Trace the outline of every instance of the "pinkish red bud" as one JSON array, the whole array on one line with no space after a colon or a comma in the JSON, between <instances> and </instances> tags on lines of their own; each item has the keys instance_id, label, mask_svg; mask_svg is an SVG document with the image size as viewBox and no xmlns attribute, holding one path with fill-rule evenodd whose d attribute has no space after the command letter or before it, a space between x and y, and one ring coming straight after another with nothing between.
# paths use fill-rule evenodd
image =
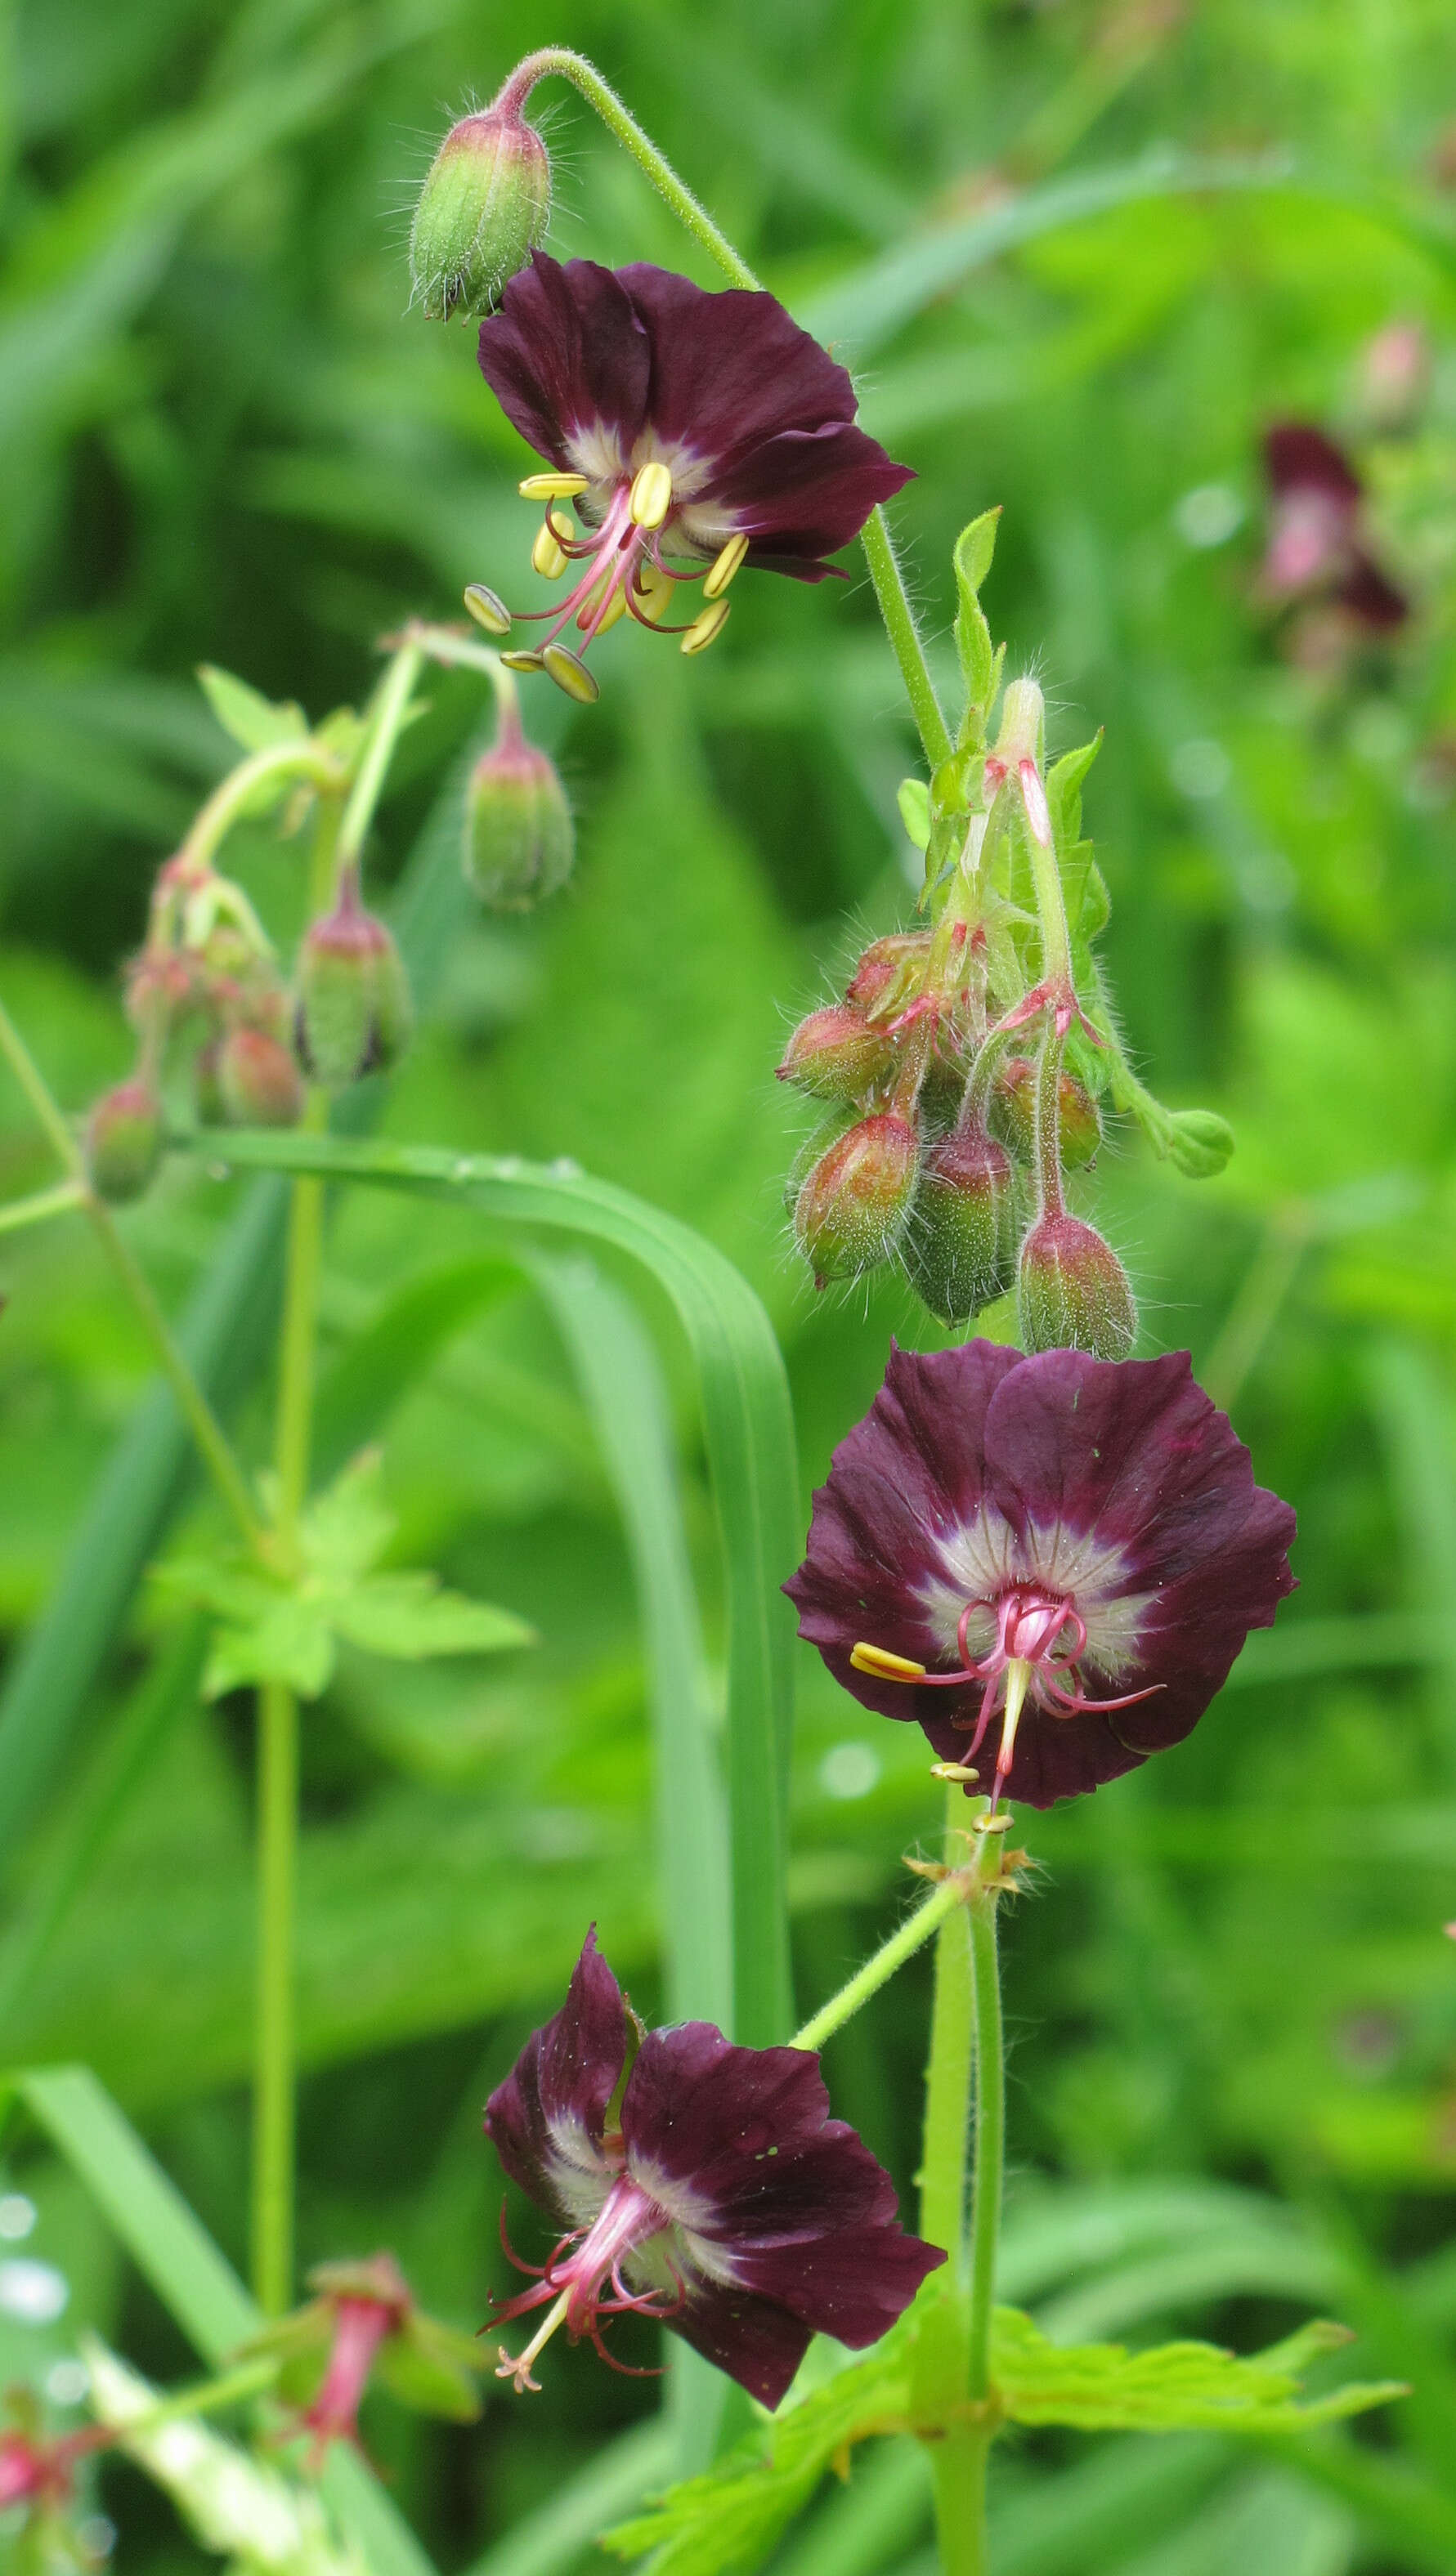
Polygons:
<instances>
[{"instance_id":1,"label":"pinkish red bud","mask_svg":"<svg viewBox=\"0 0 1456 2576\"><path fill-rule=\"evenodd\" d=\"M776 1076L821 1099L857 1101L888 1073L894 1061L894 1041L850 1004L838 1004L814 1012L801 1021L791 1035Z\"/></svg>"},{"instance_id":2,"label":"pinkish red bud","mask_svg":"<svg viewBox=\"0 0 1456 2576\"><path fill-rule=\"evenodd\" d=\"M216 1057L216 1081L226 1119L235 1125L285 1127L296 1124L303 1111L304 1089L298 1066L290 1047L265 1029L240 1025L230 1030L221 1042Z\"/></svg>"},{"instance_id":3,"label":"pinkish red bud","mask_svg":"<svg viewBox=\"0 0 1456 2576\"><path fill-rule=\"evenodd\" d=\"M85 1150L89 1179L98 1196L111 1203L125 1203L143 1194L157 1170L162 1150L162 1112L159 1098L149 1082L136 1078L115 1086L94 1105L87 1124Z\"/></svg>"},{"instance_id":4,"label":"pinkish red bud","mask_svg":"<svg viewBox=\"0 0 1456 2576\"><path fill-rule=\"evenodd\" d=\"M299 996L295 1031L298 1051L308 1072L329 1088L341 1088L368 1073L389 1068L405 1049L413 1021L407 976L394 939L383 923L362 908L351 879L342 891L334 911L312 924L300 948L298 968Z\"/></svg>"},{"instance_id":5,"label":"pinkish red bud","mask_svg":"<svg viewBox=\"0 0 1456 2576\"><path fill-rule=\"evenodd\" d=\"M862 954L846 990L846 1000L866 1011L888 1006L902 992L907 999L919 987L931 944L929 933L891 934L872 943Z\"/></svg>"},{"instance_id":6,"label":"pinkish red bud","mask_svg":"<svg viewBox=\"0 0 1456 2576\"><path fill-rule=\"evenodd\" d=\"M1000 1144L977 1128L959 1128L929 1148L923 1159L916 1199L901 1252L912 1285L931 1312L948 1325L964 1322L1008 1291L1014 1282L1020 1217L1018 1185L1010 1159Z\"/></svg>"},{"instance_id":7,"label":"pinkish red bud","mask_svg":"<svg viewBox=\"0 0 1456 2576\"><path fill-rule=\"evenodd\" d=\"M918 1143L912 1126L898 1114L885 1111L859 1121L835 1141L813 1166L799 1192L794 1214L795 1233L821 1287L830 1278L855 1276L887 1259L902 1236L913 1198L918 1164Z\"/></svg>"},{"instance_id":8,"label":"pinkish red bud","mask_svg":"<svg viewBox=\"0 0 1456 2576\"><path fill-rule=\"evenodd\" d=\"M525 739L518 719L503 718L496 742L474 767L467 794L464 851L465 876L478 896L495 910L526 911L559 890L571 874L575 851L573 818L558 772L548 756Z\"/></svg>"},{"instance_id":9,"label":"pinkish red bud","mask_svg":"<svg viewBox=\"0 0 1456 2576\"><path fill-rule=\"evenodd\" d=\"M1126 1271L1107 1243L1092 1226L1059 1211L1042 1215L1030 1229L1021 1248L1017 1284L1020 1337L1028 1353L1069 1347L1108 1360L1122 1359L1131 1349L1137 1333L1137 1313Z\"/></svg>"},{"instance_id":10,"label":"pinkish red bud","mask_svg":"<svg viewBox=\"0 0 1456 2576\"><path fill-rule=\"evenodd\" d=\"M1035 1116L1036 1066L1030 1059L1015 1056L1007 1061L994 1083L989 1108L990 1130L1020 1161L1030 1164L1035 1157ZM1093 1099L1077 1077L1063 1067L1058 1081L1059 1145L1062 1168L1071 1172L1089 1163L1103 1141L1100 1115Z\"/></svg>"},{"instance_id":11,"label":"pinkish red bud","mask_svg":"<svg viewBox=\"0 0 1456 2576\"><path fill-rule=\"evenodd\" d=\"M461 118L447 135L426 178L413 221L409 254L413 292L430 318L445 319L455 312L481 316L493 311L508 280L527 264L533 249L544 240L549 220L552 186L551 164L541 136L515 109L498 107Z\"/></svg>"}]
</instances>

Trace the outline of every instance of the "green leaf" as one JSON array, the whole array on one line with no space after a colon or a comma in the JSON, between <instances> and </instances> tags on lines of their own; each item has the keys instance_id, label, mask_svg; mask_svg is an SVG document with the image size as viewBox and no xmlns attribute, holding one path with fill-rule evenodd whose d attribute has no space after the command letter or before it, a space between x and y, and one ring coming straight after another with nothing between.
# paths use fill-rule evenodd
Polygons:
<instances>
[{"instance_id":1,"label":"green leaf","mask_svg":"<svg viewBox=\"0 0 1456 2576\"><path fill-rule=\"evenodd\" d=\"M1088 2431L1220 2430L1244 2435L1297 2430L1363 2412L1406 2393L1401 2382L1349 2383L1324 2397L1301 2400L1301 2375L1312 2361L1352 2340L1346 2328L1318 2321L1262 2354L1244 2360L1204 2342L1176 2342L1134 2354L1113 2343L1057 2347L1020 2310L998 2309L993 2327L992 2378L1009 2420L1034 2425L1065 2425Z\"/></svg>"},{"instance_id":2,"label":"green leaf","mask_svg":"<svg viewBox=\"0 0 1456 2576\"><path fill-rule=\"evenodd\" d=\"M226 1625L218 1631L209 1653L203 1681L204 1696L214 1700L236 1688L270 1681L286 1684L307 1700L322 1694L332 1677L336 1660L333 1623L317 1609L294 1596L284 1596L245 1626Z\"/></svg>"},{"instance_id":3,"label":"green leaf","mask_svg":"<svg viewBox=\"0 0 1456 2576\"><path fill-rule=\"evenodd\" d=\"M1000 512L998 507L981 514L962 531L952 554L959 602L955 622L955 639L968 697L961 735L962 742L983 740L1000 666L978 595L992 561Z\"/></svg>"},{"instance_id":4,"label":"green leaf","mask_svg":"<svg viewBox=\"0 0 1456 2576\"><path fill-rule=\"evenodd\" d=\"M901 782L897 792L897 802L906 833L913 846L923 852L928 851L931 827L929 787L927 783L917 778L909 778Z\"/></svg>"},{"instance_id":5,"label":"green leaf","mask_svg":"<svg viewBox=\"0 0 1456 2576\"><path fill-rule=\"evenodd\" d=\"M351 1589L330 1613L335 1634L380 1656L409 1659L448 1655L491 1654L536 1643L536 1632L511 1612L440 1589L436 1577L423 1571L377 1576Z\"/></svg>"},{"instance_id":6,"label":"green leaf","mask_svg":"<svg viewBox=\"0 0 1456 2576\"><path fill-rule=\"evenodd\" d=\"M348 1463L330 1486L310 1501L299 1522L299 1549L310 1569L325 1578L345 1582L369 1570L383 1554L397 1523L382 1499L382 1452L371 1446Z\"/></svg>"},{"instance_id":7,"label":"green leaf","mask_svg":"<svg viewBox=\"0 0 1456 2576\"><path fill-rule=\"evenodd\" d=\"M205 663L198 668L198 679L221 726L247 751L254 752L285 743L307 741L309 728L301 708L294 702L276 704L268 700L249 683L219 667Z\"/></svg>"},{"instance_id":8,"label":"green leaf","mask_svg":"<svg viewBox=\"0 0 1456 2576\"><path fill-rule=\"evenodd\" d=\"M1088 743L1063 755L1049 768L1046 779L1047 800L1057 851L1070 853L1081 834L1081 787L1102 746L1103 735L1100 730Z\"/></svg>"},{"instance_id":9,"label":"green leaf","mask_svg":"<svg viewBox=\"0 0 1456 2576\"><path fill-rule=\"evenodd\" d=\"M393 2397L413 2411L446 2420L467 2422L477 2420L483 2408L476 2376L490 2366L489 2347L480 2341L465 2338L417 2309L410 2314L402 2331L383 2340L376 2361L377 2376Z\"/></svg>"}]
</instances>

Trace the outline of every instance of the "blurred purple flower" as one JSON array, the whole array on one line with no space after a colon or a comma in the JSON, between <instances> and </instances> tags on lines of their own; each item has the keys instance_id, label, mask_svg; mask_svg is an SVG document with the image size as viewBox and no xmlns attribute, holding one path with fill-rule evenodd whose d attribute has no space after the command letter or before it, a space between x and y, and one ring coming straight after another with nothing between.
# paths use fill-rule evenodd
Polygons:
<instances>
[{"instance_id":1,"label":"blurred purple flower","mask_svg":"<svg viewBox=\"0 0 1456 2576\"><path fill-rule=\"evenodd\" d=\"M1409 601L1381 570L1362 538L1361 527L1362 482L1342 451L1323 431L1309 423L1276 424L1264 436L1264 458L1271 494L1269 535L1260 578L1266 593L1278 602L1331 599L1359 625L1377 632L1392 630L1409 616Z\"/></svg>"},{"instance_id":2,"label":"blurred purple flower","mask_svg":"<svg viewBox=\"0 0 1456 2576\"><path fill-rule=\"evenodd\" d=\"M1290 1507L1254 1484L1248 1452L1192 1376L1187 1354L1109 1363L1069 1349L1030 1357L980 1340L934 1355L892 1351L885 1383L869 1414L844 1440L816 1497L805 1563L786 1588L800 1609L800 1629L845 1688L881 1715L918 1721L943 1760L972 1763L999 1709L1003 1724L994 1788L1040 1808L1117 1776L1186 1736L1221 1685L1250 1628L1268 1625L1293 1581L1285 1556L1296 1526Z\"/></svg>"},{"instance_id":3,"label":"blurred purple flower","mask_svg":"<svg viewBox=\"0 0 1456 2576\"><path fill-rule=\"evenodd\" d=\"M479 366L513 425L566 484L589 533L578 539L549 505L546 534L580 573L552 620L548 645L575 619L586 644L624 608L646 625L659 623L673 583L707 574L712 614L693 622L706 643L728 613L722 594L742 562L817 583L833 568L824 560L856 537L874 507L898 491L910 475L855 423L856 399L850 378L766 291L706 292L680 276L642 263L613 272L591 261L557 262L537 251L479 330Z\"/></svg>"},{"instance_id":4,"label":"blurred purple flower","mask_svg":"<svg viewBox=\"0 0 1456 2576\"><path fill-rule=\"evenodd\" d=\"M612 1971L596 1952L594 1928L588 1935L561 2011L532 2038L486 2107L485 2127L509 2176L567 2230L534 2285L497 2309L502 2320L549 2304L550 2312L519 2358L502 2351L498 2376L534 2390L531 2368L548 2337L563 2323L573 2340L587 2335L605 2360L602 2320L630 2312L660 2319L768 2407L782 2399L816 2331L859 2349L879 2339L945 2256L901 2229L891 2180L849 2125L832 2118L816 2054L790 2047L754 2050L730 2044L713 2025L694 2021L641 2036Z\"/></svg>"}]
</instances>

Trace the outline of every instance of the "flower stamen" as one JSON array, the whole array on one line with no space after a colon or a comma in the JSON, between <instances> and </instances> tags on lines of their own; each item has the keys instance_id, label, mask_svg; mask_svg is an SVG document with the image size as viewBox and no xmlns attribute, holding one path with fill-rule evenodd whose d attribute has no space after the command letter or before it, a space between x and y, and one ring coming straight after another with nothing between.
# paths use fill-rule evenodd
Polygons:
<instances>
[{"instance_id":1,"label":"flower stamen","mask_svg":"<svg viewBox=\"0 0 1456 2576\"><path fill-rule=\"evenodd\" d=\"M574 499L588 489L588 476L567 471L544 471L524 477L518 485L519 496L528 500L543 500Z\"/></svg>"},{"instance_id":2,"label":"flower stamen","mask_svg":"<svg viewBox=\"0 0 1456 2576\"><path fill-rule=\"evenodd\" d=\"M641 465L634 477L629 496L629 515L633 525L645 531L656 531L664 525L672 506L673 488L670 468L660 458Z\"/></svg>"},{"instance_id":3,"label":"flower stamen","mask_svg":"<svg viewBox=\"0 0 1456 2576\"><path fill-rule=\"evenodd\" d=\"M679 649L686 655L693 656L707 649L721 631L731 612L731 603L720 598L702 611L687 628Z\"/></svg>"},{"instance_id":4,"label":"flower stamen","mask_svg":"<svg viewBox=\"0 0 1456 2576\"><path fill-rule=\"evenodd\" d=\"M731 538L719 552L703 581L704 599L712 603L724 593L747 557L749 540L746 534L740 533Z\"/></svg>"},{"instance_id":5,"label":"flower stamen","mask_svg":"<svg viewBox=\"0 0 1456 2576\"><path fill-rule=\"evenodd\" d=\"M498 2347L499 2358L495 2373L497 2379L511 2379L516 2394L540 2393L540 2383L532 2375L532 2365L547 2342L567 2319L572 2292L568 2289L562 2292L524 2351L518 2356L513 2356L503 2347Z\"/></svg>"}]
</instances>

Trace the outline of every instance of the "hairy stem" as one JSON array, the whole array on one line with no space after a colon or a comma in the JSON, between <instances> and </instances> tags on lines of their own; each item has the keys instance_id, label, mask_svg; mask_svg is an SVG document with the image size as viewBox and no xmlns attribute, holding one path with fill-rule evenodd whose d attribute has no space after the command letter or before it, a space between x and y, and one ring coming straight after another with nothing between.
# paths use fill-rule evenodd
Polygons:
<instances>
[{"instance_id":1,"label":"hairy stem","mask_svg":"<svg viewBox=\"0 0 1456 2576\"><path fill-rule=\"evenodd\" d=\"M800 2049L817 2050L855 2014L942 1926L948 1916L965 1902L967 1890L964 1873L952 1871L898 1929L825 2005L802 2026L789 2044Z\"/></svg>"},{"instance_id":2,"label":"hairy stem","mask_svg":"<svg viewBox=\"0 0 1456 2576\"><path fill-rule=\"evenodd\" d=\"M1034 1101L1034 1143L1039 1185L1039 1215L1058 1215L1063 1213L1060 1143L1060 1083L1063 1047L1053 1016L1048 1018L1037 1065Z\"/></svg>"},{"instance_id":3,"label":"hairy stem","mask_svg":"<svg viewBox=\"0 0 1456 2576\"><path fill-rule=\"evenodd\" d=\"M609 84L588 60L568 48L545 48L519 63L494 101L495 109L519 114L537 82L553 74L572 82L647 176L693 238L736 287L761 291L761 282ZM902 676L928 763L934 768L951 755L952 740L937 698L923 646L883 510L876 507L863 529L862 542L878 605Z\"/></svg>"},{"instance_id":4,"label":"hairy stem","mask_svg":"<svg viewBox=\"0 0 1456 2576\"><path fill-rule=\"evenodd\" d=\"M16 1232L60 1214L68 1213L85 1206L88 1195L86 1184L80 1178L73 1178L0 1206L0 1233Z\"/></svg>"},{"instance_id":5,"label":"hairy stem","mask_svg":"<svg viewBox=\"0 0 1456 2576\"><path fill-rule=\"evenodd\" d=\"M375 694L370 715L369 731L338 833L334 858L335 876L358 864L424 657L420 645L408 637L399 646Z\"/></svg>"},{"instance_id":6,"label":"hairy stem","mask_svg":"<svg viewBox=\"0 0 1456 2576\"><path fill-rule=\"evenodd\" d=\"M313 784L321 793L336 792L343 780L338 761L308 740L269 745L246 758L229 774L201 807L177 854L199 869L209 864L227 832L249 805L261 784L293 778Z\"/></svg>"},{"instance_id":7,"label":"hairy stem","mask_svg":"<svg viewBox=\"0 0 1456 2576\"><path fill-rule=\"evenodd\" d=\"M995 1908L1002 1836L994 1829L978 1831L970 1899L943 1923L939 1937L921 2178L920 2234L947 2249L952 2295L927 2321L915 2365L914 2406L943 2428L928 2444L943 2576L987 2576L986 2469L993 2429L989 2369L990 2327L1002 2189L1004 2118L1003 2042L995 1947ZM973 2076L976 2150L970 2232L967 2239L965 2212ZM956 1783L947 1790L947 1837L961 1834L965 1806Z\"/></svg>"}]
</instances>

